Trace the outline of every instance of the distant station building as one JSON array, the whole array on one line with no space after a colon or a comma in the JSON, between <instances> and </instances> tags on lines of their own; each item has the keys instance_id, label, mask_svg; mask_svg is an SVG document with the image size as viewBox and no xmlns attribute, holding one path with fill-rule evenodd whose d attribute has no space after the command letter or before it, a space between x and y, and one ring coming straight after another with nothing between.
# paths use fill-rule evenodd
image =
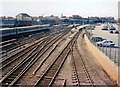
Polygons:
<instances>
[{"instance_id":1,"label":"distant station building","mask_svg":"<svg viewBox=\"0 0 120 87\"><path fill-rule=\"evenodd\" d=\"M89 17L88 20L89 18L89 23L101 23L102 22L100 18L98 17Z\"/></svg>"},{"instance_id":2,"label":"distant station building","mask_svg":"<svg viewBox=\"0 0 120 87\"><path fill-rule=\"evenodd\" d=\"M61 23L60 22L60 21L59 17L51 15L52 16L47 16L42 18L41 21L43 24L49 24L53 25Z\"/></svg>"},{"instance_id":3,"label":"distant station building","mask_svg":"<svg viewBox=\"0 0 120 87\"><path fill-rule=\"evenodd\" d=\"M42 24L41 19L38 17L32 17L32 25L38 25Z\"/></svg>"},{"instance_id":4,"label":"distant station building","mask_svg":"<svg viewBox=\"0 0 120 87\"><path fill-rule=\"evenodd\" d=\"M60 19L62 24L82 24L82 17L78 15L73 15L69 17L64 16L62 15Z\"/></svg>"},{"instance_id":5,"label":"distant station building","mask_svg":"<svg viewBox=\"0 0 120 87\"><path fill-rule=\"evenodd\" d=\"M18 27L27 26L38 25L45 24L56 25L61 24L65 25L74 24L87 24L102 23L108 22L110 23L114 23L117 21L113 18L115 17L92 17L84 18L81 16L77 15L73 15L69 17L65 16L64 17L62 13L60 19L58 16L50 15L52 16L48 16L42 17L44 16L40 16L36 17L38 16L33 16L33 17L25 13L20 13L15 17L17 18L9 17L4 17L6 16L0 17L0 27L4 28L7 27ZM117 9L120 9L120 5L119 8ZM119 14L120 16L120 11Z\"/></svg>"},{"instance_id":6,"label":"distant station building","mask_svg":"<svg viewBox=\"0 0 120 87\"><path fill-rule=\"evenodd\" d=\"M31 26L32 24L32 17L29 15L25 13L21 13L17 15L16 18L16 23L17 21L16 25L17 24L16 26L20 26L18 27L23 26Z\"/></svg>"},{"instance_id":7,"label":"distant station building","mask_svg":"<svg viewBox=\"0 0 120 87\"><path fill-rule=\"evenodd\" d=\"M73 24L82 24L82 17L78 15L71 15L73 16L68 18L70 18L70 23Z\"/></svg>"},{"instance_id":8,"label":"distant station building","mask_svg":"<svg viewBox=\"0 0 120 87\"><path fill-rule=\"evenodd\" d=\"M8 17L2 16L4 17L0 17L0 26L1 28L10 27L14 27L15 25L15 19L12 17Z\"/></svg>"},{"instance_id":9,"label":"distant station building","mask_svg":"<svg viewBox=\"0 0 120 87\"><path fill-rule=\"evenodd\" d=\"M115 23L116 21L114 17L102 17L100 18L102 22L103 23L107 22L111 23Z\"/></svg>"},{"instance_id":10,"label":"distant station building","mask_svg":"<svg viewBox=\"0 0 120 87\"><path fill-rule=\"evenodd\" d=\"M64 17L63 14L61 14L60 21L61 24L69 24L69 17L68 19L65 15Z\"/></svg>"}]
</instances>

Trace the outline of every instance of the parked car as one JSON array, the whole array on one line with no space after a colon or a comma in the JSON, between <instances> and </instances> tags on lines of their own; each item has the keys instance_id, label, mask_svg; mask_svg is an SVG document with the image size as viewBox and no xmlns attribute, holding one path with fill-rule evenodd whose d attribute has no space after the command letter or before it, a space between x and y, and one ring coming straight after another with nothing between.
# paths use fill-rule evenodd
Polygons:
<instances>
[{"instance_id":1,"label":"parked car","mask_svg":"<svg viewBox=\"0 0 120 87\"><path fill-rule=\"evenodd\" d=\"M110 33L114 33L114 31L110 31Z\"/></svg>"},{"instance_id":2,"label":"parked car","mask_svg":"<svg viewBox=\"0 0 120 87\"><path fill-rule=\"evenodd\" d=\"M103 26L102 30L108 30L108 26Z\"/></svg>"},{"instance_id":3,"label":"parked car","mask_svg":"<svg viewBox=\"0 0 120 87\"><path fill-rule=\"evenodd\" d=\"M110 33L120 34L119 33L119 31L117 30L111 30Z\"/></svg>"},{"instance_id":4,"label":"parked car","mask_svg":"<svg viewBox=\"0 0 120 87\"><path fill-rule=\"evenodd\" d=\"M117 30L114 32L117 34L119 34L119 31Z\"/></svg>"},{"instance_id":5,"label":"parked car","mask_svg":"<svg viewBox=\"0 0 120 87\"><path fill-rule=\"evenodd\" d=\"M116 30L116 29L113 25L109 25L109 30Z\"/></svg>"},{"instance_id":6,"label":"parked car","mask_svg":"<svg viewBox=\"0 0 120 87\"><path fill-rule=\"evenodd\" d=\"M110 40L104 40L100 42L97 42L98 47L99 46L112 47L116 44L112 41Z\"/></svg>"},{"instance_id":7,"label":"parked car","mask_svg":"<svg viewBox=\"0 0 120 87\"><path fill-rule=\"evenodd\" d=\"M97 42L101 41L106 40L106 39L100 36L94 36L90 39L94 42Z\"/></svg>"}]
</instances>

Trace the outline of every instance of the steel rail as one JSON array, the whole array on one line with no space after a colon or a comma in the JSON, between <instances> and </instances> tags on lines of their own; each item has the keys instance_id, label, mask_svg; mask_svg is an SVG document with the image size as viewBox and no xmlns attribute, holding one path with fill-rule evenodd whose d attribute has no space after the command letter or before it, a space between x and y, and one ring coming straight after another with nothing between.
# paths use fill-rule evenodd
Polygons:
<instances>
[{"instance_id":1,"label":"steel rail","mask_svg":"<svg viewBox=\"0 0 120 87\"><path fill-rule=\"evenodd\" d=\"M60 70L60 69L65 61L65 59L68 55L68 54L70 51L71 42L76 40L74 38L76 37L74 36L65 47L54 60L51 64L46 70L44 73L35 84L36 87L37 87L44 84L45 85L51 86L53 82L55 79L55 78L59 72ZM50 75L51 78L50 78L48 79L45 77ZM54 71L54 74L53 76L52 74L52 78L51 75L52 72L53 75L53 73L52 71ZM76 36L78 34L77 32ZM59 63L58 64L58 65L55 64ZM48 81L47 83L45 82Z\"/></svg>"},{"instance_id":2,"label":"steel rail","mask_svg":"<svg viewBox=\"0 0 120 87\"><path fill-rule=\"evenodd\" d=\"M76 42L73 47L75 47L72 49L76 50L77 53L79 57L79 59L81 62L81 67L83 67L84 72L86 76L87 79L88 77L87 81L88 80L90 85L88 85L94 87L93 80L91 78L91 76L90 76L85 64L85 63L81 55L77 46L77 42ZM81 85L80 86L81 81L78 76L78 72L79 74L76 63L75 62L78 61L73 58L74 60L75 72L77 73L77 78L79 83L78 84L80 87ZM72 54L74 55L76 54ZM73 57L74 57L75 56L73 56Z\"/></svg>"},{"instance_id":3,"label":"steel rail","mask_svg":"<svg viewBox=\"0 0 120 87\"><path fill-rule=\"evenodd\" d=\"M5 79L6 79L7 77L10 76L10 74L12 74L15 71L13 70L9 73L9 75L7 73L6 78L4 77L4 79L3 78L1 82L4 82ZM13 82L8 83L8 85L10 85L16 82L17 80L15 81L15 79L19 79L16 76L15 79L13 80ZM36 54L35 52L34 56L39 54ZM61 34L61 38L63 34ZM17 65L20 66L20 64ZM22 71L21 73L25 71ZM59 39L57 38L57 40ZM17 70L18 68L16 68ZM20 74L18 76L20 76ZM60 40L60 37L59 37ZM55 42L53 44L54 44ZM44 47L42 49L44 48ZM3 85L5 85L3 84ZM48 48L49 49L49 48ZM43 52L44 53L44 52ZM37 59L36 60L37 60ZM27 60L26 60L27 61ZM25 61L24 61L25 62ZM31 62L32 62L32 61ZM22 65L22 64L21 64ZM23 68L22 68L23 69ZM20 71L19 72L20 72ZM14 76L13 76L14 77ZM19 77L20 78L20 77Z\"/></svg>"}]
</instances>

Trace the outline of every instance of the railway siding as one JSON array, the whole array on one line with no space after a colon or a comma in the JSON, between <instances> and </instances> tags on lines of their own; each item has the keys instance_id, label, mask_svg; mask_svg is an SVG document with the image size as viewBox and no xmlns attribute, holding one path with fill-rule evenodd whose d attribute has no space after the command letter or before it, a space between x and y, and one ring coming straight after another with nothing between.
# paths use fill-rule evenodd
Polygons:
<instances>
[{"instance_id":1,"label":"railway siding","mask_svg":"<svg viewBox=\"0 0 120 87\"><path fill-rule=\"evenodd\" d=\"M73 43L74 45L74 43L80 32L76 32L70 41L63 50L63 51L60 52L60 53L51 64L46 70L45 72L41 77L36 83L35 86L37 86L37 87L41 85L47 85L51 86L53 83L53 82L55 79L60 70L68 55L70 51L70 47Z\"/></svg>"},{"instance_id":2,"label":"railway siding","mask_svg":"<svg viewBox=\"0 0 120 87\"><path fill-rule=\"evenodd\" d=\"M44 44L42 45L44 46L40 46L39 47L40 43L35 45L35 48L29 53L28 54L19 64L16 65L18 66L16 66L2 78L1 81L3 85L13 85L17 82L18 78L19 80L21 76L35 63L41 56L42 55L57 41L69 31L64 31L66 32L59 32L61 33L54 35L53 33L52 37L48 37Z\"/></svg>"},{"instance_id":3,"label":"railway siding","mask_svg":"<svg viewBox=\"0 0 120 87\"><path fill-rule=\"evenodd\" d=\"M48 50L51 50L52 47L56 46L54 45L56 42L60 42L58 41L59 39L61 40L61 37L63 37L64 35L66 35L67 32L61 32L61 34L59 34L59 36L57 35L51 39L50 39L50 41L47 41L48 43L45 44L45 49L42 50L41 51L40 55L38 56L36 61L35 64L34 63L30 70L29 71L32 72L32 74L30 74L30 77L34 78L34 80L37 79L37 77L39 77L38 75L36 75L36 73L34 73L35 75L33 75L33 73L34 71L30 71L33 70L33 67L35 67L39 65L37 63L40 63L44 59L44 57L47 57L44 54L46 54L46 52L48 52L47 55L49 55L49 51ZM18 85L21 84L19 81L15 85ZM33 83L32 82L28 84L33 84L34 82ZM63 35L62 33L64 33ZM24 82L21 82L24 83ZM56 39L55 38L56 37ZM44 55L44 57L43 56ZM24 79L24 77L23 78ZM53 46L52 46L53 45ZM57 45L56 45L57 46ZM45 63L44 63L45 64ZM35 69L35 68L34 68ZM30 79L31 80L31 79Z\"/></svg>"}]
</instances>

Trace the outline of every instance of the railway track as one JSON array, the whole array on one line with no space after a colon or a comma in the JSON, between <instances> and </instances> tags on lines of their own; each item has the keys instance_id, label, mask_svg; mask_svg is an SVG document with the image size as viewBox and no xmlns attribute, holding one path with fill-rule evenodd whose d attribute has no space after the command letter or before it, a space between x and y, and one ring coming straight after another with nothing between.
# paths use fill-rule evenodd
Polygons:
<instances>
[{"instance_id":1,"label":"railway track","mask_svg":"<svg viewBox=\"0 0 120 87\"><path fill-rule=\"evenodd\" d=\"M20 48L26 44L28 44L34 41L38 40L42 38L44 38L44 37L49 35L49 33L47 33L42 35L40 34L34 35L30 35L30 37L26 37L17 39L10 40L2 42L1 43L1 52L0 53L2 57L6 56L7 53L15 49L16 49Z\"/></svg>"},{"instance_id":2,"label":"railway track","mask_svg":"<svg viewBox=\"0 0 120 87\"><path fill-rule=\"evenodd\" d=\"M87 86L94 87L94 84L92 80L90 74L89 76L89 72L88 69L87 69L83 59L80 53L79 54L79 50L77 46L77 42L75 42L75 43L72 47L72 52L71 52L73 63L73 72L72 79L74 84L80 86L78 87L83 86Z\"/></svg>"},{"instance_id":3,"label":"railway track","mask_svg":"<svg viewBox=\"0 0 120 87\"><path fill-rule=\"evenodd\" d=\"M44 44L43 41L44 43L47 39L50 40L56 35L49 35L51 36L47 36L42 39L39 41L38 41L35 43L20 51L20 52L13 55L7 58L5 58L3 57L1 62L4 67L4 64L8 63L7 62L7 60L11 60L12 58L16 58L17 55L17 59L20 55L20 57L25 54L29 52L27 51L31 50L29 49L35 46L37 44L41 42L43 42L40 44ZM18 55L19 55L19 56L18 57Z\"/></svg>"},{"instance_id":4,"label":"railway track","mask_svg":"<svg viewBox=\"0 0 120 87\"><path fill-rule=\"evenodd\" d=\"M7 57L2 57L2 61L0 62L3 62L8 59L12 57L14 58L20 54L24 53L22 52L26 50L26 51L30 49L27 48L30 48L34 46L40 42L44 40L45 39L41 39L39 40L35 43L30 45L24 49L20 51L17 53L13 54L6 58Z\"/></svg>"},{"instance_id":5,"label":"railway track","mask_svg":"<svg viewBox=\"0 0 120 87\"><path fill-rule=\"evenodd\" d=\"M41 54L41 56L39 56L40 58L38 59L38 61L35 62L35 64L33 64L33 66L31 67L31 70L33 67L36 67L35 70L31 73L32 75L29 76L34 76L32 77L34 79L34 77L36 77L36 72L38 72L39 69L44 65L44 62L46 62L50 57L52 55L52 53L54 53L57 48L57 47L59 48L59 44L61 44L62 41L64 41L67 36L69 35L69 32L68 35L65 34L65 35L61 35L62 37L59 38L59 40L55 41L56 42L51 45L51 46L49 46L50 48L47 51ZM19 81L18 82L17 81L15 85L20 85L21 83L19 83ZM40 64L36 67L36 63L38 64ZM48 54L45 56L46 53ZM28 70L29 73L29 70ZM65 36L63 37L63 36ZM26 72L27 73L27 72ZM24 75L23 75L24 76ZM24 78L24 77L23 77ZM22 79L22 78L21 79ZM31 83L32 84L32 83ZM34 84L34 83L33 83Z\"/></svg>"},{"instance_id":6,"label":"railway track","mask_svg":"<svg viewBox=\"0 0 120 87\"><path fill-rule=\"evenodd\" d=\"M43 48L39 49L38 47L36 47L22 60L22 61L8 73L7 72L7 76L6 74L2 79L3 79L2 84L4 85L11 85L16 81L15 77L16 78L18 79L21 75L21 73L25 72L28 68L29 67L30 67L32 63L38 55L39 53L42 49ZM38 52L37 48L40 50ZM8 84L6 84L6 83L7 83Z\"/></svg>"},{"instance_id":7,"label":"railway track","mask_svg":"<svg viewBox=\"0 0 120 87\"><path fill-rule=\"evenodd\" d=\"M12 50L16 50L14 49L18 50L16 49L20 50L17 48L20 48L24 45L32 42L40 39L41 38L51 35L53 32L49 32L51 31L45 33L41 33L29 35L28 37L18 38L20 39L14 39L6 41L0 43L0 50L1 48L0 53L1 57L5 57L8 55L6 54L10 52L11 54ZM60 33L61 32L65 29L62 29L58 31L58 32L54 31L54 34L59 32Z\"/></svg>"},{"instance_id":8,"label":"railway track","mask_svg":"<svg viewBox=\"0 0 120 87\"><path fill-rule=\"evenodd\" d=\"M56 51L57 47L59 47L59 45L62 41L66 40L64 39L68 37L66 36L64 37L59 40L58 41L55 45L54 43L54 48L53 46L52 50L50 50L49 54L44 58L42 60L38 66L33 72L33 75L37 74L36 73L42 66L51 55L54 51L55 53L55 49Z\"/></svg>"},{"instance_id":9,"label":"railway track","mask_svg":"<svg viewBox=\"0 0 120 87\"><path fill-rule=\"evenodd\" d=\"M6 67L7 66L20 58L22 58L20 59L24 58L24 56L28 54L30 51L31 53L31 51L35 46L36 45L38 44L34 44L34 46L32 46L27 49L23 51L22 52L22 53L16 55L20 55L16 57L12 57L5 59L7 60L2 61L2 67L0 69L2 69ZM40 40L39 45L41 45L45 42L41 41Z\"/></svg>"},{"instance_id":10,"label":"railway track","mask_svg":"<svg viewBox=\"0 0 120 87\"><path fill-rule=\"evenodd\" d=\"M3 41L5 42L0 42L0 47L1 51L0 49L0 55L2 55L7 51L5 49L12 47L14 45L16 45L17 40L15 39L10 39L12 40Z\"/></svg>"},{"instance_id":11,"label":"railway track","mask_svg":"<svg viewBox=\"0 0 120 87\"><path fill-rule=\"evenodd\" d=\"M48 45L46 43L48 43L48 42L50 43L49 40L51 41L53 37L53 36L50 37L41 41L41 40L37 42L36 44L34 44L23 51L22 51L22 53L21 52L15 55L15 56L13 56L7 59L1 63L2 64L2 67L0 69L3 71L3 74L2 75L4 77L5 74L7 74L11 69L14 68L16 65L18 63L23 60L32 50L36 45L39 46L39 49L42 49L44 46ZM11 68L11 65L9 64L13 63ZM7 72L5 72L7 68ZM16 63L17 62L17 63ZM16 64L15 64L16 63Z\"/></svg>"},{"instance_id":12,"label":"railway track","mask_svg":"<svg viewBox=\"0 0 120 87\"><path fill-rule=\"evenodd\" d=\"M53 83L60 70L64 63L71 50L70 51L70 47L73 43L74 45L74 43L76 39L79 35L80 31L71 39L71 40L59 54L50 65L46 70L42 76L40 78L35 84L36 87L39 87L44 85L45 86L52 86Z\"/></svg>"},{"instance_id":13,"label":"railway track","mask_svg":"<svg viewBox=\"0 0 120 87\"><path fill-rule=\"evenodd\" d=\"M8 73L3 77L1 81L3 84L4 85L13 85L26 71L27 70L31 67L34 62L35 64L35 60L36 62L37 60L40 56L44 54L45 51L46 53L46 49L47 51L52 44L53 45L53 44L63 36L63 34L60 34L62 35L55 37L57 38L50 39L49 43L45 44L41 49L38 50L40 51L35 51L37 48L37 46L35 50L35 47L34 49L30 54L32 53L32 55L29 55L31 56L24 58L27 59L21 62ZM41 52L41 55L38 54ZM50 42L51 44L51 45L49 45ZM39 56L39 57L36 56L40 55ZM68 32L64 33L65 34ZM51 42L52 40L52 43Z\"/></svg>"},{"instance_id":14,"label":"railway track","mask_svg":"<svg viewBox=\"0 0 120 87\"><path fill-rule=\"evenodd\" d=\"M32 34L27 37L23 37L18 39L13 39L6 41L0 43L0 48L2 51L0 53L1 55L5 55L5 53L17 48L23 46L25 44L29 43L34 40L37 40L46 36L50 35L52 32L50 32L50 31L45 33L41 32L43 33ZM58 31L61 32L61 31L62 30Z\"/></svg>"},{"instance_id":15,"label":"railway track","mask_svg":"<svg viewBox=\"0 0 120 87\"><path fill-rule=\"evenodd\" d=\"M34 44L30 46L18 53L10 57L2 59L1 65L2 63L3 67L0 68L2 68L6 65L8 65L6 64L10 61L13 62L10 60L14 60L17 59L22 56L26 54L26 52L27 54L29 50L30 51L33 47L34 49L34 46L42 41L41 45L42 44L45 44L42 42L45 42L48 38L46 40L46 38L42 40L37 42L37 43ZM53 40L51 39L55 36L53 35L51 36L49 36L49 40L51 40L49 42ZM51 37L51 38L50 39L50 37ZM29 48L29 49L28 50L28 48ZM30 48L31 48L31 49L30 50ZM19 55L19 56L18 57L18 55ZM17 56L17 57L16 58L16 56Z\"/></svg>"}]
</instances>

